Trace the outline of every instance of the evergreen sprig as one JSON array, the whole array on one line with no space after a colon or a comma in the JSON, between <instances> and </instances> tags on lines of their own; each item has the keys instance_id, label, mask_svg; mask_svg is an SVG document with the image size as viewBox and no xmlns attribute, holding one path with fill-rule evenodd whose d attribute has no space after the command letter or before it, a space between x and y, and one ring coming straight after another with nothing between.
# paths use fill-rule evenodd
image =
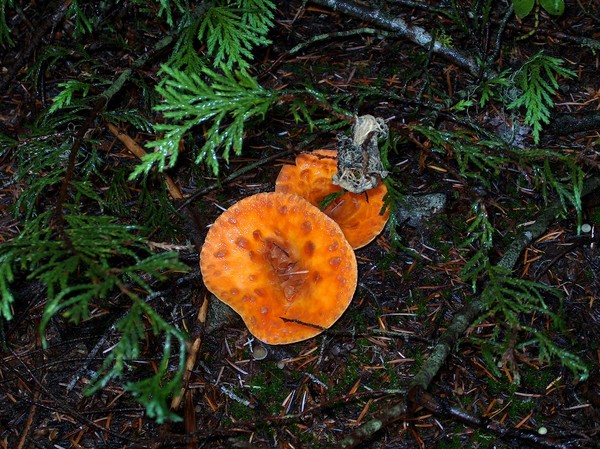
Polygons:
<instances>
[{"instance_id":1,"label":"evergreen sprig","mask_svg":"<svg viewBox=\"0 0 600 449\"><path fill-rule=\"evenodd\" d=\"M169 409L166 398L179 387L185 355L185 336L137 297L139 291L152 292L150 281L164 280L168 271L187 271L187 266L180 262L176 252L152 254L138 227L119 224L113 217L66 213L64 234L58 236L49 225L53 214L47 211L28 221L22 232L15 239L0 246L0 314L7 319L12 319L12 304L15 300L11 287L17 271L25 273L28 280L40 282L46 291L47 299L40 324L42 337L50 320L60 314L70 322L78 323L89 316L90 306L106 300L116 291L133 302L130 311L115 326L121 337L105 360L101 371L87 390L90 394L113 379L122 376L127 363L135 361L141 354L140 346L149 331L155 336L164 335L163 352L159 371L150 378L139 382L131 382L126 385L146 408L149 416L161 422L166 418L177 419ZM171 358L173 338L179 342L179 370L172 379L167 376L167 366ZM151 324L150 330L143 325L147 319ZM161 388L156 387L166 381Z\"/></svg>"},{"instance_id":2,"label":"evergreen sprig","mask_svg":"<svg viewBox=\"0 0 600 449\"><path fill-rule=\"evenodd\" d=\"M271 43L266 37L273 24L275 4L269 0L217 0L205 14L198 30L198 39L202 42L206 42L208 54L213 58L214 67L222 67L229 71L249 68L249 63L253 58L252 51L255 47Z\"/></svg>"},{"instance_id":3,"label":"evergreen sprig","mask_svg":"<svg viewBox=\"0 0 600 449\"><path fill-rule=\"evenodd\" d=\"M486 311L477 321L476 325L489 319L498 324L492 334L485 339L474 338L481 346L484 360L490 362L515 346L538 344L540 360L549 360L557 358L576 375L582 379L588 376L588 368L578 356L554 343L545 333L525 324L534 314L548 320L557 331L564 331L564 319L562 314L552 309L547 302L547 298L560 299L560 292L556 289L539 282L518 278L509 270L499 265L492 265L489 254L493 247L494 228L483 205L478 201L472 205L473 217L470 221L467 238L460 246L461 248L474 247L474 252L462 269L461 275L465 281L470 281L474 292L477 290L477 282L481 281L481 290L480 297ZM518 334L527 335L526 339L527 343L515 343ZM500 375L499 369L490 365L495 374ZM500 332L503 327L507 332Z\"/></svg>"},{"instance_id":4,"label":"evergreen sprig","mask_svg":"<svg viewBox=\"0 0 600 449\"><path fill-rule=\"evenodd\" d=\"M144 0L135 0L132 2L140 5L154 15L165 18L167 25L172 26L176 25L174 18L177 12L185 17L187 17L191 8L188 0L150 0L152 1Z\"/></svg>"},{"instance_id":5,"label":"evergreen sprig","mask_svg":"<svg viewBox=\"0 0 600 449\"><path fill-rule=\"evenodd\" d=\"M89 315L88 305L92 301L105 298L116 288L126 288L130 282L145 290L150 291L149 285L143 278L149 276L163 280L165 270L187 270L184 264L178 262L176 253L151 254L137 227L118 224L113 217L105 216L90 216L71 213L65 215L66 227L63 236L57 236L50 225L52 216L51 211L47 211L30 220L17 238L0 246L0 261L2 266L7 268L4 276L0 275L0 286L4 286L0 300L4 317L8 319L12 317L9 307L14 298L9 288L15 270L26 272L29 279L41 282L46 289L48 300L41 323L42 332L51 318L60 312L71 321L77 322Z\"/></svg>"},{"instance_id":6,"label":"evergreen sprig","mask_svg":"<svg viewBox=\"0 0 600 449\"><path fill-rule=\"evenodd\" d=\"M556 77L572 78L577 74L571 70L562 67L563 60L545 55L542 50L528 60L523 65L514 75L514 83L521 91L517 96L507 107L511 109L517 109L525 106L525 124L532 127L533 143L538 144L543 124L549 124L551 110L554 105L554 97L559 87Z\"/></svg>"},{"instance_id":7,"label":"evergreen sprig","mask_svg":"<svg viewBox=\"0 0 600 449\"><path fill-rule=\"evenodd\" d=\"M474 324L475 326L489 319L497 323L493 333L485 339L473 338L484 347L484 360L491 362L498 356L502 356L506 350L510 350L514 347L537 346L539 359L548 361L557 358L581 380L585 380L589 375L589 368L581 358L568 349L562 348L548 337L548 328L542 331L524 323L531 321L531 317L536 316L543 320L547 320L551 325L552 329L564 333L564 319L562 313L556 311L548 304L547 299L552 298L559 301L561 296L559 290L537 281L530 281L516 277L511 271L497 265L487 265L485 284L480 296L486 311ZM494 373L500 374L494 363L490 363L490 367ZM515 341L521 333L521 342ZM500 331L505 328L505 332Z\"/></svg>"},{"instance_id":8,"label":"evergreen sprig","mask_svg":"<svg viewBox=\"0 0 600 449\"><path fill-rule=\"evenodd\" d=\"M466 281L471 282L474 293L476 289L476 284L481 275L489 271L490 267L490 261L489 254L493 247L493 237L495 230L489 220L486 208L480 201L476 201L471 208L473 215L467 230L468 234L467 238L460 244L459 248L465 248L473 246L476 248L474 253L463 267L461 271L461 277Z\"/></svg>"},{"instance_id":9,"label":"evergreen sprig","mask_svg":"<svg viewBox=\"0 0 600 449\"><path fill-rule=\"evenodd\" d=\"M583 208L581 199L585 174L584 171L570 155L547 149L529 149L525 151L520 151L513 153L517 156L519 166L530 166L534 176L535 187L542 195L544 202L548 202L551 195L557 194L562 207L562 213L565 217L571 208L575 210L578 228L581 224Z\"/></svg>"},{"instance_id":10,"label":"evergreen sprig","mask_svg":"<svg viewBox=\"0 0 600 449\"><path fill-rule=\"evenodd\" d=\"M86 97L92 87L89 83L83 82L76 80L70 80L63 83L59 83L58 87L63 89L53 98L53 103L49 109L47 114L51 114L61 109L64 109L68 106L70 106L75 96L79 93L82 97Z\"/></svg>"},{"instance_id":11,"label":"evergreen sprig","mask_svg":"<svg viewBox=\"0 0 600 449\"><path fill-rule=\"evenodd\" d=\"M567 179L558 179L556 172L551 166L550 159L544 159L543 168L543 175L546 185L541 187L545 199L547 199L549 187L558 195L565 216L571 206L576 210L578 229L581 225L583 208L581 198L583 188L584 176L583 170L570 158L560 156L559 161L569 168Z\"/></svg>"},{"instance_id":12,"label":"evergreen sprig","mask_svg":"<svg viewBox=\"0 0 600 449\"><path fill-rule=\"evenodd\" d=\"M205 161L215 174L219 172L218 150L227 162L231 149L237 154L241 152L245 125L248 120L256 116L264 116L271 105L280 98L276 92L263 88L253 77L242 71L234 73L228 72L221 74L207 68L202 69L201 74L190 74L164 66L163 70L168 78L157 90L164 98L164 102L155 108L170 122L155 125L156 132L163 134L162 138L149 144L155 151L147 155L132 173L131 178L148 173L155 164L160 171L175 164L180 142L191 129L199 125L210 122L210 126L205 132L205 141L196 159L196 164Z\"/></svg>"},{"instance_id":13,"label":"evergreen sprig","mask_svg":"<svg viewBox=\"0 0 600 449\"><path fill-rule=\"evenodd\" d=\"M134 295L130 297L134 303L126 315L116 323L115 330L120 333L120 338L105 360L101 370L91 381L85 392L90 395L107 385L111 380L122 377L126 368L137 360L142 353L140 343L145 342L149 333L156 337L163 335L164 341L158 369L154 374L139 381L126 382L125 388L133 394L139 402L145 406L148 416L155 419L160 423L168 419L175 421L182 420L169 407L168 401L181 387L182 374L185 362L185 335L167 322L141 299ZM179 343L178 349L179 359L178 368L174 375L169 374L170 360L173 350L173 339ZM143 325L147 320L151 324L150 331Z\"/></svg>"},{"instance_id":14,"label":"evergreen sprig","mask_svg":"<svg viewBox=\"0 0 600 449\"><path fill-rule=\"evenodd\" d=\"M94 28L94 24L90 18L88 18L78 0L73 0L69 2L69 6L67 12L67 16L71 17L73 22L75 25L73 32L74 37L78 37L93 32Z\"/></svg>"},{"instance_id":15,"label":"evergreen sprig","mask_svg":"<svg viewBox=\"0 0 600 449\"><path fill-rule=\"evenodd\" d=\"M211 65L209 58L200 56L197 47L199 43L197 37L199 28L203 21L204 17L202 15L183 27L174 46L173 52L164 65L170 68L183 71L186 73L200 73L203 68Z\"/></svg>"},{"instance_id":16,"label":"evergreen sprig","mask_svg":"<svg viewBox=\"0 0 600 449\"><path fill-rule=\"evenodd\" d=\"M487 186L501 168L509 162L510 158L501 151L502 145L499 141L478 139L476 135L466 130L453 131L439 130L431 126L417 125L410 125L411 129L424 135L432 144L432 149L437 152L454 156L462 176L477 180Z\"/></svg>"},{"instance_id":17,"label":"evergreen sprig","mask_svg":"<svg viewBox=\"0 0 600 449\"><path fill-rule=\"evenodd\" d=\"M0 0L0 44L5 43L13 47L14 42L11 38L10 33L10 29L8 26L6 18L7 13L6 9L14 7L14 0Z\"/></svg>"}]
</instances>

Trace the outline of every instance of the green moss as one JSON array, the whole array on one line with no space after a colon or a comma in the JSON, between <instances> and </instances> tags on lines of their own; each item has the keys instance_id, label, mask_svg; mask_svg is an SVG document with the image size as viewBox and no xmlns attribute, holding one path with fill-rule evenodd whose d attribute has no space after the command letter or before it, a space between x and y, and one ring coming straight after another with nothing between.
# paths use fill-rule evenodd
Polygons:
<instances>
[{"instance_id":1,"label":"green moss","mask_svg":"<svg viewBox=\"0 0 600 449\"><path fill-rule=\"evenodd\" d=\"M420 370L424 362L425 358L425 354L422 350L417 348L414 352L409 350L405 351L405 354L407 358L413 358L414 362L411 367L411 372L416 373Z\"/></svg>"},{"instance_id":2,"label":"green moss","mask_svg":"<svg viewBox=\"0 0 600 449\"><path fill-rule=\"evenodd\" d=\"M230 402L230 415L233 420L248 420L252 419L253 414L253 410L252 408L232 399ZM247 392L242 389L238 387L239 388L234 389L233 393L242 398L246 397Z\"/></svg>"},{"instance_id":3,"label":"green moss","mask_svg":"<svg viewBox=\"0 0 600 449\"><path fill-rule=\"evenodd\" d=\"M544 393L546 388L556 377L556 373L551 370L539 370L526 366L521 372L522 380L522 384L527 387L528 390L533 391L540 393Z\"/></svg>"},{"instance_id":4,"label":"green moss","mask_svg":"<svg viewBox=\"0 0 600 449\"><path fill-rule=\"evenodd\" d=\"M437 445L438 449L460 449L463 447L463 443L458 435L454 435L450 438L445 438L440 440Z\"/></svg>"},{"instance_id":5,"label":"green moss","mask_svg":"<svg viewBox=\"0 0 600 449\"><path fill-rule=\"evenodd\" d=\"M278 414L281 410L281 404L289 393L291 389L286 387L286 375L283 370L279 369L274 362L266 362L262 369L245 382L256 399L272 414Z\"/></svg>"},{"instance_id":6,"label":"green moss","mask_svg":"<svg viewBox=\"0 0 600 449\"><path fill-rule=\"evenodd\" d=\"M486 378L487 387L487 391L493 396L503 396L507 395L511 398L517 390L518 386L514 384L509 382L506 378L501 378L497 380L490 378Z\"/></svg>"},{"instance_id":7,"label":"green moss","mask_svg":"<svg viewBox=\"0 0 600 449\"><path fill-rule=\"evenodd\" d=\"M510 405L508 408L508 413L510 417L515 419L520 418L527 415L531 411L535 408L535 402L529 399L523 400L518 397L514 396Z\"/></svg>"},{"instance_id":8,"label":"green moss","mask_svg":"<svg viewBox=\"0 0 600 449\"><path fill-rule=\"evenodd\" d=\"M481 449L486 449L491 448L499 449L507 447L503 444L498 444L498 439L496 436L478 429L474 431L472 438L473 443L474 443L472 447L477 447Z\"/></svg>"},{"instance_id":9,"label":"green moss","mask_svg":"<svg viewBox=\"0 0 600 449\"><path fill-rule=\"evenodd\" d=\"M357 361L355 357L348 357L347 362L343 366L343 371L336 374L336 381L331 388L331 396L347 394L350 389L361 375L361 364Z\"/></svg>"},{"instance_id":10,"label":"green moss","mask_svg":"<svg viewBox=\"0 0 600 449\"><path fill-rule=\"evenodd\" d=\"M368 324L367 320L362 310L353 309L349 311L348 316L351 322L355 332L359 333L366 332Z\"/></svg>"}]
</instances>

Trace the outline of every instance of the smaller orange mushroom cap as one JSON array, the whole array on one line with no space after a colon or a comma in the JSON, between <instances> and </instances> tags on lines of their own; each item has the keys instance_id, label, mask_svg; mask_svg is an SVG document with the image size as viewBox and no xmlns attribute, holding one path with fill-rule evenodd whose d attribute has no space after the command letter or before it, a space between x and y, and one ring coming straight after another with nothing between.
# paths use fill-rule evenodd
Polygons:
<instances>
[{"instance_id":1,"label":"smaller orange mushroom cap","mask_svg":"<svg viewBox=\"0 0 600 449\"><path fill-rule=\"evenodd\" d=\"M354 294L357 282L357 265L354 253L337 224L318 209L299 196L276 192L258 194L242 199L220 215L209 230L200 254L200 266L205 286L216 296L235 310L241 316L251 333L266 344L283 344L292 343L313 337L332 325L346 310Z\"/></svg>"},{"instance_id":2,"label":"smaller orange mushroom cap","mask_svg":"<svg viewBox=\"0 0 600 449\"><path fill-rule=\"evenodd\" d=\"M383 199L387 192L387 187L381 181L376 187L363 193L356 193L346 192L326 207L323 212L337 222L351 245L355 249L365 246L373 240L383 229L389 217L389 209L382 216L380 213L384 205ZM337 171L337 150L316 150L311 153L304 153L297 156L294 165L284 165L281 170L276 181L276 191L300 195L316 207L327 195L342 191L341 187L333 184L332 177Z\"/></svg>"}]
</instances>

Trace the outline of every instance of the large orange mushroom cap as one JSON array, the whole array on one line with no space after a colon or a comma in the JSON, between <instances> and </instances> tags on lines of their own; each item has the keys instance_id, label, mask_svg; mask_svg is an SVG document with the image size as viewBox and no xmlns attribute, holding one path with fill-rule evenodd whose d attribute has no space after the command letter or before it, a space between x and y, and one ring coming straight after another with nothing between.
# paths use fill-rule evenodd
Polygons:
<instances>
[{"instance_id":1,"label":"large orange mushroom cap","mask_svg":"<svg viewBox=\"0 0 600 449\"><path fill-rule=\"evenodd\" d=\"M222 214L210 228L200 254L200 266L205 285L216 296L235 310L241 316L251 333L266 344L288 344L313 337L332 325L346 310L355 292L357 281L357 266L354 253L337 224L318 209L299 196L275 192L254 195L241 200Z\"/></svg>"},{"instance_id":2,"label":"large orange mushroom cap","mask_svg":"<svg viewBox=\"0 0 600 449\"><path fill-rule=\"evenodd\" d=\"M338 223L351 246L355 249L365 246L373 240L383 229L389 217L389 209L382 216L380 213L384 204L383 198L387 192L386 185L381 182L376 187L363 193L356 193L346 192L326 207L323 212ZM310 153L305 153L297 156L295 165L284 165L281 170L276 181L276 191L300 195L316 207L328 195L343 190L340 186L333 184L332 177L337 171L337 150L317 150Z\"/></svg>"}]
</instances>

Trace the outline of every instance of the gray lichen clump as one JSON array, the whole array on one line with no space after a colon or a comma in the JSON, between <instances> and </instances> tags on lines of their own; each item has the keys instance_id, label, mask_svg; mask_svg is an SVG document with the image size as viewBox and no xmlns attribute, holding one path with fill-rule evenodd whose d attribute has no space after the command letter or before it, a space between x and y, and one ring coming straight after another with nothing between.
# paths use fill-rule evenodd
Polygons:
<instances>
[{"instance_id":1,"label":"gray lichen clump","mask_svg":"<svg viewBox=\"0 0 600 449\"><path fill-rule=\"evenodd\" d=\"M348 137L342 133L338 134L338 172L333 176L332 183L354 193L360 193L376 187L380 179L387 177L388 172L384 170L378 145L378 139L388 135L389 129L382 118L376 118L371 115L365 115L356 118L352 131L352 137Z\"/></svg>"}]
</instances>

